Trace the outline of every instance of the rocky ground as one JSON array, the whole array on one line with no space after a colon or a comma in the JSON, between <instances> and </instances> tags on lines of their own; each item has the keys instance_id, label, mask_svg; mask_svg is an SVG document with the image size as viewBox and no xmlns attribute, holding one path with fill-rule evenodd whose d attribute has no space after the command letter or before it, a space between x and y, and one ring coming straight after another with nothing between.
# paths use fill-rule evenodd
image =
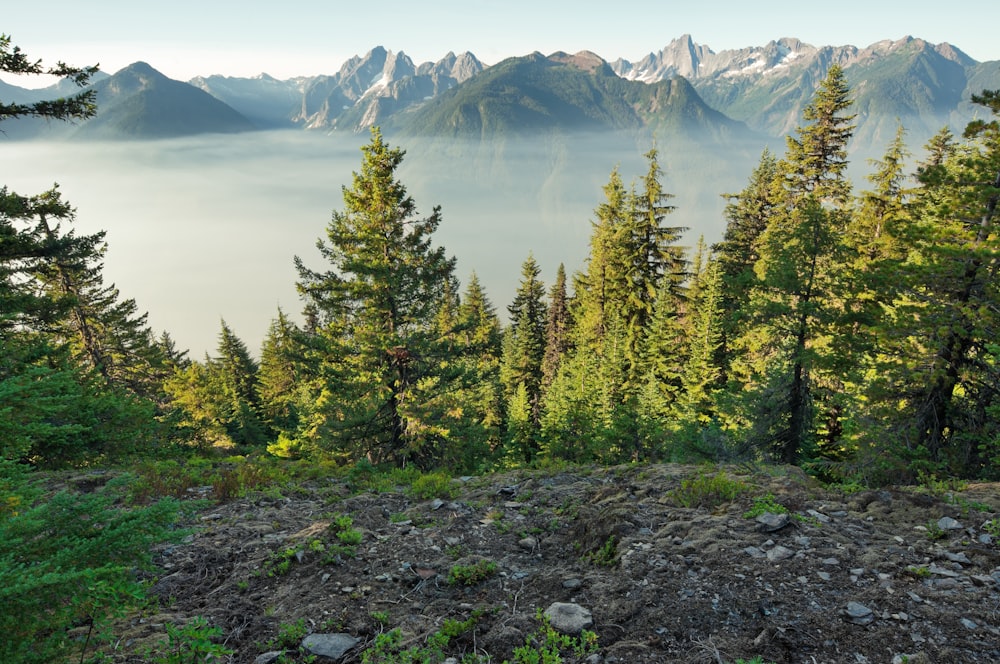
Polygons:
<instances>
[{"instance_id":1,"label":"rocky ground","mask_svg":"<svg viewBox=\"0 0 1000 664\"><path fill-rule=\"evenodd\" d=\"M142 647L163 638L165 624L183 624L200 615L223 631L218 640L235 651L232 663L363 661L410 661L374 657L376 637L398 627L400 649L428 653L447 621L473 620L428 661L513 661L515 648L529 642L541 649L539 612L552 608L553 625L569 633L589 624L597 645L582 654L563 651L563 661L729 663L761 656L766 663L1000 662L1000 556L997 485L970 485L956 491L903 488L846 493L824 489L794 469L726 469L725 481L691 467L660 465L467 477L433 498L416 498L412 491L358 492L340 480L319 481L293 490L271 491L203 509L192 521L193 532L184 542L162 548L156 559L162 570L152 585L161 607L129 621L114 657L119 662L141 662ZM561 618L576 613L584 622L563 627ZM730 501L718 494L732 486L736 494ZM324 640L334 642L333 651L322 651Z\"/></svg>"}]
</instances>

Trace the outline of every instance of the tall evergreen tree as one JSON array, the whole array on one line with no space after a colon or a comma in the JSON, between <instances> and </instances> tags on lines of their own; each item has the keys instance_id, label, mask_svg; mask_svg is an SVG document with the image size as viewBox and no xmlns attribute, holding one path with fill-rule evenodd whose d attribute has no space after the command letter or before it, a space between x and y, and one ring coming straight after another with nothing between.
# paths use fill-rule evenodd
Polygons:
<instances>
[{"instance_id":1,"label":"tall evergreen tree","mask_svg":"<svg viewBox=\"0 0 1000 664\"><path fill-rule=\"evenodd\" d=\"M974 121L966 128L964 145L952 145L947 134L941 133L932 140L929 158L920 170L920 188L916 191L908 239L914 246L904 267L904 282L911 287L896 307L900 326L908 336L907 361L897 367L909 373L901 376L906 407L897 435L901 434L911 456L955 473L975 475L990 467L997 453L998 427L994 424L1000 390L995 341L1000 325L1000 296L995 257L998 253L996 226L1000 187L1000 93L987 91L973 99L991 110L995 117L989 121Z\"/></svg>"},{"instance_id":2,"label":"tall evergreen tree","mask_svg":"<svg viewBox=\"0 0 1000 664\"><path fill-rule=\"evenodd\" d=\"M545 349L545 333L547 318L544 283L539 279L540 269L533 256L529 255L522 265L521 280L512 303L507 307L512 321L505 334L503 353L502 378L510 405L511 431L516 437L515 444L523 461L531 461L538 449L537 431L540 422L542 389L542 366Z\"/></svg>"},{"instance_id":3,"label":"tall evergreen tree","mask_svg":"<svg viewBox=\"0 0 1000 664\"><path fill-rule=\"evenodd\" d=\"M631 266L629 222L633 216L632 201L617 169L612 170L609 181L603 188L605 199L595 210L597 221L593 222L589 250L585 270L575 276L573 312L576 333L574 343L588 348L593 352L599 352L605 332L612 320L622 315L622 308L629 298Z\"/></svg>"},{"instance_id":4,"label":"tall evergreen tree","mask_svg":"<svg viewBox=\"0 0 1000 664\"><path fill-rule=\"evenodd\" d=\"M564 265L560 264L557 271L556 279L549 293L549 300L548 317L545 336L545 349L542 366L542 390L545 391L555 378L560 364L570 347L570 335L572 323L566 286L566 275Z\"/></svg>"},{"instance_id":5,"label":"tall evergreen tree","mask_svg":"<svg viewBox=\"0 0 1000 664\"><path fill-rule=\"evenodd\" d=\"M337 450L351 455L362 454L376 462L389 461L400 464L421 461L443 429L425 418L419 390L441 376L441 360L447 349L434 322L445 290L454 271L454 260L447 257L443 248L432 247L432 235L442 220L439 206L428 217L418 218L416 203L395 175L405 153L386 144L378 128L373 128L371 142L362 147L363 157L361 171L354 174L352 186L343 188L344 210L334 212L324 240L317 244L330 269L323 272L311 270L297 257L300 292L321 317L319 333L327 347L317 359L321 365L338 365L317 372L316 397L323 399L308 429L330 439Z\"/></svg>"},{"instance_id":6,"label":"tall evergreen tree","mask_svg":"<svg viewBox=\"0 0 1000 664\"><path fill-rule=\"evenodd\" d=\"M837 369L848 362L845 349L831 343L845 317L844 281L838 273L846 261L843 233L849 222L847 207L851 188L846 176L846 146L851 134L853 116L844 114L852 102L842 69L832 66L803 115L809 124L799 128L797 137L789 137L786 158L780 166L783 184L780 207L775 210L759 240L760 257L754 268L760 285L752 293L753 325L740 340L745 353L743 369L756 401L753 436L783 462L794 463L822 436L830 443L840 435L839 408L833 397L837 390ZM816 397L822 397L822 423L816 418Z\"/></svg>"}]
</instances>

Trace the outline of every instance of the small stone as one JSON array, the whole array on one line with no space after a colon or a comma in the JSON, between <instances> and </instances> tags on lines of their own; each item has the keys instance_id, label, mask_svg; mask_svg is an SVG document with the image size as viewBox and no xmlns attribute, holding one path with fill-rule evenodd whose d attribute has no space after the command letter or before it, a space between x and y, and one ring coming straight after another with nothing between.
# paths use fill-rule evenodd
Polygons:
<instances>
[{"instance_id":1,"label":"small stone","mask_svg":"<svg viewBox=\"0 0 1000 664\"><path fill-rule=\"evenodd\" d=\"M945 531L954 530L962 530L963 528L962 524L953 518L949 517L943 517L937 521L937 528Z\"/></svg>"},{"instance_id":2,"label":"small stone","mask_svg":"<svg viewBox=\"0 0 1000 664\"><path fill-rule=\"evenodd\" d=\"M538 544L537 540L533 537L526 537L518 541L519 547L528 551L533 551L537 548Z\"/></svg>"},{"instance_id":3,"label":"small stone","mask_svg":"<svg viewBox=\"0 0 1000 664\"><path fill-rule=\"evenodd\" d=\"M962 625L971 631L974 631L978 629L977 623L967 618L962 618L960 621Z\"/></svg>"},{"instance_id":4,"label":"small stone","mask_svg":"<svg viewBox=\"0 0 1000 664\"><path fill-rule=\"evenodd\" d=\"M815 519L821 523L830 523L832 519L828 516L822 513L812 509L806 511L807 515Z\"/></svg>"},{"instance_id":5,"label":"small stone","mask_svg":"<svg viewBox=\"0 0 1000 664\"><path fill-rule=\"evenodd\" d=\"M284 651L270 651L257 656L254 661L254 664L273 664L284 655Z\"/></svg>"},{"instance_id":6,"label":"small stone","mask_svg":"<svg viewBox=\"0 0 1000 664\"><path fill-rule=\"evenodd\" d=\"M836 566L840 565L840 560L834 557L830 557L822 560L822 564L832 566Z\"/></svg>"},{"instance_id":7,"label":"small stone","mask_svg":"<svg viewBox=\"0 0 1000 664\"><path fill-rule=\"evenodd\" d=\"M972 562L967 556L964 552L954 553L949 551L945 551L944 555L948 560L955 563L964 564L972 564Z\"/></svg>"},{"instance_id":8,"label":"small stone","mask_svg":"<svg viewBox=\"0 0 1000 664\"><path fill-rule=\"evenodd\" d=\"M571 578L563 581L562 586L567 589L579 589L582 585L582 581L577 578Z\"/></svg>"},{"instance_id":9,"label":"small stone","mask_svg":"<svg viewBox=\"0 0 1000 664\"><path fill-rule=\"evenodd\" d=\"M432 510L437 510L441 508L445 503L442 499L437 498L432 501L430 505Z\"/></svg>"},{"instance_id":10,"label":"small stone","mask_svg":"<svg viewBox=\"0 0 1000 664\"><path fill-rule=\"evenodd\" d=\"M852 601L847 604L845 612L848 622L859 625L867 625L873 622L875 618L873 611L866 606L857 602Z\"/></svg>"},{"instance_id":11,"label":"small stone","mask_svg":"<svg viewBox=\"0 0 1000 664\"><path fill-rule=\"evenodd\" d=\"M310 653L319 657L326 657L334 660L338 660L354 647L360 640L347 634L338 633L330 634L309 634L301 643L301 647Z\"/></svg>"},{"instance_id":12,"label":"small stone","mask_svg":"<svg viewBox=\"0 0 1000 664\"><path fill-rule=\"evenodd\" d=\"M766 533L775 532L789 525L791 519L787 513L783 514L777 514L766 512L756 517L757 530Z\"/></svg>"},{"instance_id":13,"label":"small stone","mask_svg":"<svg viewBox=\"0 0 1000 664\"><path fill-rule=\"evenodd\" d=\"M568 635L577 635L593 626L593 620L591 611L577 604L556 602L552 604L543 612L548 619L550 624L557 632Z\"/></svg>"},{"instance_id":14,"label":"small stone","mask_svg":"<svg viewBox=\"0 0 1000 664\"><path fill-rule=\"evenodd\" d=\"M825 572L817 572L817 576L822 580L825 581L829 581L831 580L831 576L829 573Z\"/></svg>"},{"instance_id":15,"label":"small stone","mask_svg":"<svg viewBox=\"0 0 1000 664\"><path fill-rule=\"evenodd\" d=\"M744 549L744 552L751 556L753 558L764 558L768 555L760 548L751 546Z\"/></svg>"},{"instance_id":16,"label":"small stone","mask_svg":"<svg viewBox=\"0 0 1000 664\"><path fill-rule=\"evenodd\" d=\"M795 552L788 548L780 545L778 545L767 552L766 556L768 560L775 562L785 560L794 556Z\"/></svg>"}]
</instances>

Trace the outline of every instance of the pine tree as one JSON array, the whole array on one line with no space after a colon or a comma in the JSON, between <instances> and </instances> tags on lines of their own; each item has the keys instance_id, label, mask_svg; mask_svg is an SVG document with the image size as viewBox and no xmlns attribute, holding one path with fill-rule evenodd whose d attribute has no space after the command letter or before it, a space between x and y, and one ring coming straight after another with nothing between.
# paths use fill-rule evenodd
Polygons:
<instances>
[{"instance_id":1,"label":"pine tree","mask_svg":"<svg viewBox=\"0 0 1000 664\"><path fill-rule=\"evenodd\" d=\"M434 321L454 268L454 260L446 257L443 248L430 245L442 216L437 206L428 217L418 218L416 204L395 174L406 152L386 145L378 128L373 128L371 142L364 146L361 171L354 174L352 187L343 187L344 211L334 211L325 240L317 245L331 268L324 272L312 271L298 258L299 290L320 317L318 333L326 349L318 352L313 391L321 401L308 426L315 443L334 444L336 451L367 456L373 462L389 461L404 464L425 457L422 449L444 433L441 427L424 418L423 405L417 394L422 385L440 378L445 347Z\"/></svg>"},{"instance_id":2,"label":"pine tree","mask_svg":"<svg viewBox=\"0 0 1000 664\"><path fill-rule=\"evenodd\" d=\"M547 309L544 299L544 285L539 278L540 270L533 256L529 255L522 265L521 281L512 302L508 307L511 323L506 332L503 344L502 380L508 400L509 430L512 436L511 441L517 448L523 461L529 462L538 450L537 434L541 415L542 380L542 365L545 349L545 331L547 319Z\"/></svg>"},{"instance_id":3,"label":"pine tree","mask_svg":"<svg viewBox=\"0 0 1000 664\"><path fill-rule=\"evenodd\" d=\"M546 390L555 378L561 362L566 355L570 347L570 334L572 323L566 287L566 276L564 266L560 264L557 271L556 279L549 293L549 305L545 336L545 349L542 365L542 392Z\"/></svg>"},{"instance_id":4,"label":"pine tree","mask_svg":"<svg viewBox=\"0 0 1000 664\"><path fill-rule=\"evenodd\" d=\"M751 293L752 323L740 341L746 357L741 360L745 379L757 404L753 437L784 463L795 463L821 436L830 444L840 435L839 407L833 398L837 390L837 369L850 362L846 348L832 345L845 319L844 281L837 273L846 260L843 235L850 218L846 207L851 189L846 177L846 145L852 132L851 117L843 112L852 104L842 69L834 65L803 114L809 124L799 128L797 137L789 137L786 158L780 167L783 184L780 207L775 209L758 241L760 257L754 267L759 284ZM817 418L816 398L824 401Z\"/></svg>"},{"instance_id":5,"label":"pine tree","mask_svg":"<svg viewBox=\"0 0 1000 664\"><path fill-rule=\"evenodd\" d=\"M975 475L989 468L997 449L998 431L994 420L1000 379L995 368L997 357L995 342L1000 323L996 313L1000 304L995 259L998 249L995 228L1000 192L1000 122L995 118L990 121L974 121L966 128L964 144L955 146L944 132L932 139L928 159L919 171L921 187L915 192L912 221L906 238L914 245L903 268L903 282L910 287L896 307L905 360L896 365L905 408L897 430L912 456L957 474ZM973 99L1000 116L1000 94L987 91Z\"/></svg>"},{"instance_id":6,"label":"pine tree","mask_svg":"<svg viewBox=\"0 0 1000 664\"><path fill-rule=\"evenodd\" d=\"M631 199L622 181L618 169L614 169L607 184L603 188L605 199L595 210L597 221L592 224L589 254L587 258L585 271L576 275L574 281L573 317L576 331L574 343L597 353L602 344L604 334L611 320L621 315L623 305L629 298L631 266L629 222L633 216Z\"/></svg>"}]
</instances>

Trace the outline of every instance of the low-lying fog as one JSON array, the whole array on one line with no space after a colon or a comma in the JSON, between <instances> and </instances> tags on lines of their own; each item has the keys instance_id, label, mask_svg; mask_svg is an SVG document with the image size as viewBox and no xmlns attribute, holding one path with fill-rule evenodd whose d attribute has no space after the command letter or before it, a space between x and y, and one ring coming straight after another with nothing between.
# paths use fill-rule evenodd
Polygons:
<instances>
[{"instance_id":1,"label":"low-lying fog","mask_svg":"<svg viewBox=\"0 0 1000 664\"><path fill-rule=\"evenodd\" d=\"M76 208L78 234L107 230L105 277L147 312L154 331L167 330L194 360L214 351L223 317L255 353L279 307L297 319L302 306L295 291L294 255L316 269L325 269L315 247L334 209L343 209L341 187L348 186L363 157L358 147L369 137L285 131L140 142L95 143L13 142L0 137L0 183L23 195L38 194L58 182L65 198ZM475 270L502 317L517 287L522 262L532 251L549 285L560 262L570 274L583 267L594 214L612 169L617 165L627 185L646 173L644 154L652 145L605 137L570 137L546 145L510 142L485 148L400 141L390 136L387 141L408 151L398 175L424 215L440 204L444 216L435 241L458 259L458 276L464 284ZM676 212L667 219L669 225L690 227L685 243L692 245L701 234L711 243L721 237L723 193L741 190L763 146L753 146L719 159L699 159L660 148L664 188L675 195Z\"/></svg>"}]
</instances>

